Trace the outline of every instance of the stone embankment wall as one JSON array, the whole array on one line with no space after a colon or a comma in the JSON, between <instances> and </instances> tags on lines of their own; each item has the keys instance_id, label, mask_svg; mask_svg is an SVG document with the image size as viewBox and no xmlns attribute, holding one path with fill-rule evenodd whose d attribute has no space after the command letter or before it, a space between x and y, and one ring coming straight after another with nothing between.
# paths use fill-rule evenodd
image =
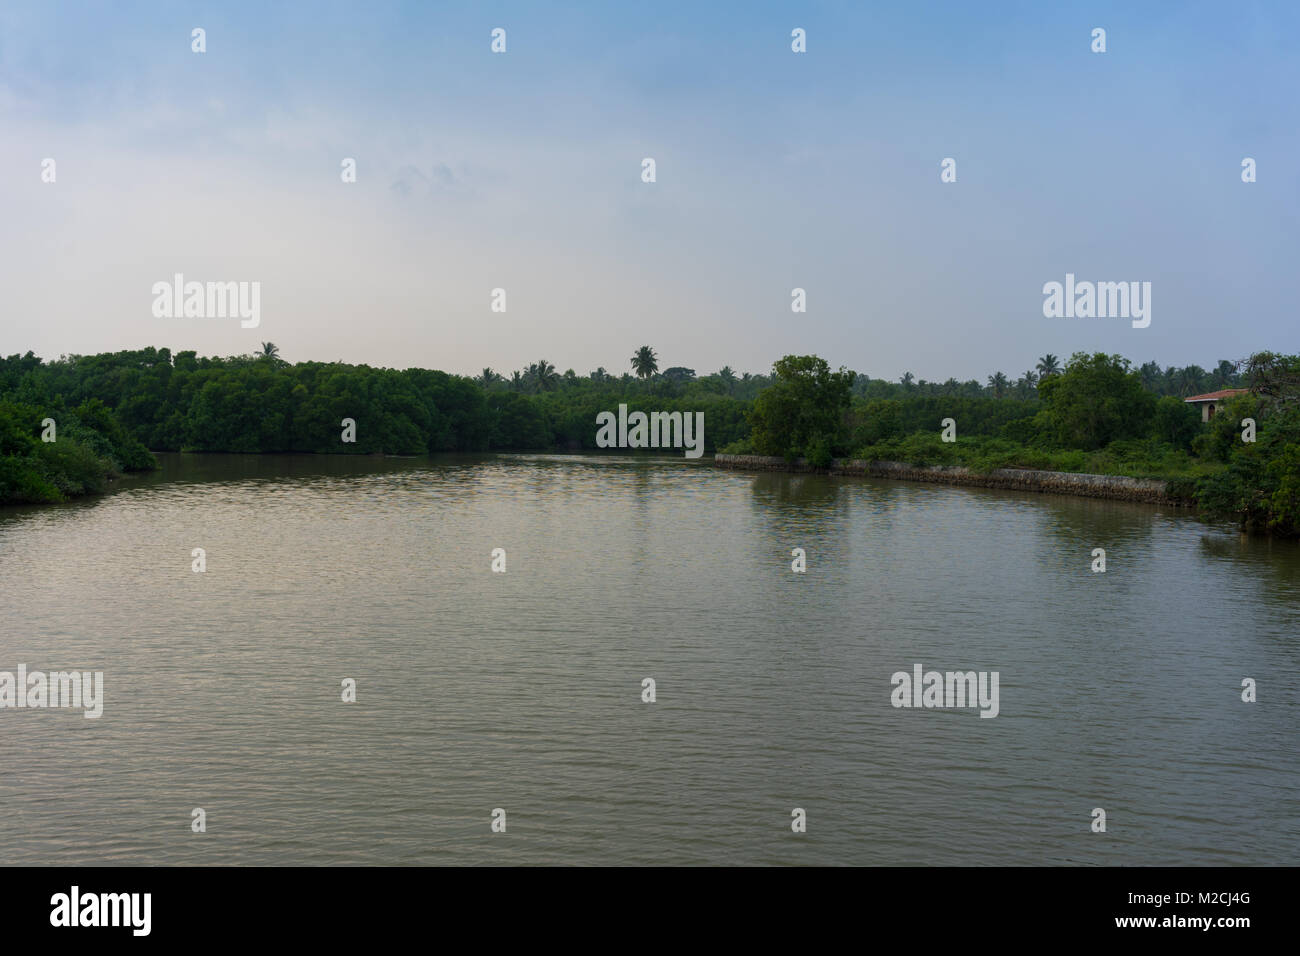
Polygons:
<instances>
[{"instance_id":1,"label":"stone embankment wall","mask_svg":"<svg viewBox=\"0 0 1300 956\"><path fill-rule=\"evenodd\" d=\"M829 469L814 469L803 459L790 463L779 457L717 454L715 458L715 466L737 470L789 472L793 473L812 472L985 487L1175 505L1191 505L1192 501L1169 495L1165 481L1118 476L1096 475L1021 469L999 469L981 473L961 466L921 466L898 462L835 459Z\"/></svg>"}]
</instances>

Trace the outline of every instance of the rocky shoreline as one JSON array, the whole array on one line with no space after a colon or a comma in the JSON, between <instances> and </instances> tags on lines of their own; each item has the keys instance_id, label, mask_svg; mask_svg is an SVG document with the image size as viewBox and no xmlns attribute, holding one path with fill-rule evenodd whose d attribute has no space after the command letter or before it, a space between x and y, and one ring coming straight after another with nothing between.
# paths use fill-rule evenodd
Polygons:
<instances>
[{"instance_id":1,"label":"rocky shoreline","mask_svg":"<svg viewBox=\"0 0 1300 956\"><path fill-rule=\"evenodd\" d=\"M834 459L828 469L811 467L804 458L791 463L779 457L717 454L714 459L715 466L735 470L798 473L812 472L1016 490L1131 501L1188 507L1195 503L1184 497L1170 494L1167 482L1161 480L1023 469L998 469L987 472L975 471L962 466L922 466L899 462Z\"/></svg>"}]
</instances>

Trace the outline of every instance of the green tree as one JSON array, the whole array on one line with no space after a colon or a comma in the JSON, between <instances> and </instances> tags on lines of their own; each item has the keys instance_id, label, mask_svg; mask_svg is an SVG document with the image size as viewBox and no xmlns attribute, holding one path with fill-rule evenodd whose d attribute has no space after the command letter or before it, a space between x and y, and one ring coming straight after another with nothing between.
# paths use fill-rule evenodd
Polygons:
<instances>
[{"instance_id":1,"label":"green tree","mask_svg":"<svg viewBox=\"0 0 1300 956\"><path fill-rule=\"evenodd\" d=\"M856 449L901 436L904 432L903 417L903 402L897 399L873 399L854 405L851 417L851 446Z\"/></svg>"},{"instance_id":2,"label":"green tree","mask_svg":"<svg viewBox=\"0 0 1300 956\"><path fill-rule=\"evenodd\" d=\"M1285 355L1266 351L1253 354L1242 365L1242 376L1247 387L1266 401L1277 405L1288 406L1300 402L1300 355Z\"/></svg>"},{"instance_id":3,"label":"green tree","mask_svg":"<svg viewBox=\"0 0 1300 956\"><path fill-rule=\"evenodd\" d=\"M1219 360L1211 378L1212 384L1215 389L1226 389L1234 386L1237 378L1237 364L1227 360Z\"/></svg>"},{"instance_id":4,"label":"green tree","mask_svg":"<svg viewBox=\"0 0 1300 956\"><path fill-rule=\"evenodd\" d=\"M1179 394L1184 397L1200 394L1206 390L1204 381L1206 374L1204 370L1196 365L1190 365L1182 369L1178 374L1178 382Z\"/></svg>"},{"instance_id":5,"label":"green tree","mask_svg":"<svg viewBox=\"0 0 1300 956\"><path fill-rule=\"evenodd\" d=\"M557 387L560 378L553 364L543 359L529 367L528 376L537 390L543 392L552 390Z\"/></svg>"},{"instance_id":6,"label":"green tree","mask_svg":"<svg viewBox=\"0 0 1300 956\"><path fill-rule=\"evenodd\" d=\"M1157 362L1150 361L1143 364L1139 369L1139 375L1145 387L1153 391L1159 391L1162 383L1163 375L1161 367Z\"/></svg>"},{"instance_id":7,"label":"green tree","mask_svg":"<svg viewBox=\"0 0 1300 956\"><path fill-rule=\"evenodd\" d=\"M784 456L788 461L803 456L816 463L828 463L830 457L842 446L846 412L850 404L854 373L843 368L834 373L825 360L813 355L800 356L788 355L773 364L773 383L757 396L750 414L753 446L758 454Z\"/></svg>"},{"instance_id":8,"label":"green tree","mask_svg":"<svg viewBox=\"0 0 1300 956\"><path fill-rule=\"evenodd\" d=\"M1116 440L1139 437L1148 432L1156 398L1142 386L1140 377L1127 360L1117 355L1076 353L1062 373L1045 377L1039 384L1039 393L1046 407L1040 413L1040 420L1047 434L1058 446L1087 450L1100 448Z\"/></svg>"},{"instance_id":9,"label":"green tree","mask_svg":"<svg viewBox=\"0 0 1300 956\"><path fill-rule=\"evenodd\" d=\"M1014 386L1018 398L1027 399L1032 398L1036 396L1037 384L1039 376L1034 370L1028 370L1017 380Z\"/></svg>"},{"instance_id":10,"label":"green tree","mask_svg":"<svg viewBox=\"0 0 1300 956\"><path fill-rule=\"evenodd\" d=\"M1163 396L1155 403L1152 424L1152 436L1161 441L1183 450L1190 449L1193 441L1202 431L1200 413L1197 409L1177 396Z\"/></svg>"},{"instance_id":11,"label":"green tree","mask_svg":"<svg viewBox=\"0 0 1300 956\"><path fill-rule=\"evenodd\" d=\"M631 359L631 365L639 378L648 378L658 371L657 357L653 349L648 346L641 346L634 354Z\"/></svg>"}]
</instances>

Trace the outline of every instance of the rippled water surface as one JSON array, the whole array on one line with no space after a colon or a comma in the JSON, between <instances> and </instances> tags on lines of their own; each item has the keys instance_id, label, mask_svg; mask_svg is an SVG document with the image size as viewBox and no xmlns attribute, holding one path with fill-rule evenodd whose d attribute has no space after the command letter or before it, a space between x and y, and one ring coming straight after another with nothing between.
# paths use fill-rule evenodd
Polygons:
<instances>
[{"instance_id":1,"label":"rippled water surface","mask_svg":"<svg viewBox=\"0 0 1300 956\"><path fill-rule=\"evenodd\" d=\"M514 456L417 460L164 455L162 470L98 499L55 507L0 510L0 670L103 670L107 690L100 720L65 710L0 709L0 858L8 863L609 864L1294 864L1300 861L1300 552L1149 506L862 479L732 473L677 458ZM1000 713L891 707L892 673L933 668L1000 672ZM790 832L793 807L807 810L807 834ZM1093 807L1107 810L1107 833L1090 833ZM507 574L490 572L492 549L507 550ZM1089 571L1094 547L1107 549L1107 573ZM1244 677L1258 680L1258 703L1240 700ZM791 573L793 547L807 550L807 573ZM342 679L357 680L357 703L340 701ZM194 807L206 809L207 833L190 832ZM490 832L492 809L506 809L507 832ZM191 572L193 548L206 549L207 572ZM644 677L657 681L657 702L641 702Z\"/></svg>"}]
</instances>

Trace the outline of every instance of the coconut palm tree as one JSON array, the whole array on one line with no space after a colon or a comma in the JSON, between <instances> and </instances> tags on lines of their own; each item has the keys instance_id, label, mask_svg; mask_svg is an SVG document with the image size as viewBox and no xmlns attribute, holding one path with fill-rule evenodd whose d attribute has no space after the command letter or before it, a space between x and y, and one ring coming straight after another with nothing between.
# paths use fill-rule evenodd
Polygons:
<instances>
[{"instance_id":1,"label":"coconut palm tree","mask_svg":"<svg viewBox=\"0 0 1300 956\"><path fill-rule=\"evenodd\" d=\"M1179 393L1183 398L1190 395L1200 393L1202 389L1201 379L1204 371L1198 366L1190 365L1185 367L1178 373L1177 378Z\"/></svg>"},{"instance_id":2,"label":"coconut palm tree","mask_svg":"<svg viewBox=\"0 0 1300 956\"><path fill-rule=\"evenodd\" d=\"M1040 358L1036 366L1036 370L1042 378L1044 378L1061 373L1061 367L1059 363L1059 358L1053 354L1049 353Z\"/></svg>"},{"instance_id":3,"label":"coconut palm tree","mask_svg":"<svg viewBox=\"0 0 1300 956\"><path fill-rule=\"evenodd\" d=\"M1236 376L1237 365L1229 360L1220 360L1214 370L1212 382L1216 389L1223 389L1231 387Z\"/></svg>"},{"instance_id":4,"label":"coconut palm tree","mask_svg":"<svg viewBox=\"0 0 1300 956\"><path fill-rule=\"evenodd\" d=\"M258 358L269 360L273 362L279 359L279 349L273 342L261 342L262 347L260 352L256 353Z\"/></svg>"},{"instance_id":5,"label":"coconut palm tree","mask_svg":"<svg viewBox=\"0 0 1300 956\"><path fill-rule=\"evenodd\" d=\"M912 391L914 380L914 375L910 371L903 374L899 380L904 389L908 391Z\"/></svg>"},{"instance_id":6,"label":"coconut palm tree","mask_svg":"<svg viewBox=\"0 0 1300 956\"><path fill-rule=\"evenodd\" d=\"M988 384L994 393L994 397L1000 399L1004 397L1005 391L1009 383L1007 376L1000 371L988 377Z\"/></svg>"},{"instance_id":7,"label":"coconut palm tree","mask_svg":"<svg viewBox=\"0 0 1300 956\"><path fill-rule=\"evenodd\" d=\"M529 371L538 390L547 391L555 388L560 380L554 365L544 359L529 367Z\"/></svg>"},{"instance_id":8,"label":"coconut palm tree","mask_svg":"<svg viewBox=\"0 0 1300 956\"><path fill-rule=\"evenodd\" d=\"M736 375L729 365L725 365L717 374L723 383L727 394L731 394L733 392L737 379Z\"/></svg>"},{"instance_id":9,"label":"coconut palm tree","mask_svg":"<svg viewBox=\"0 0 1300 956\"><path fill-rule=\"evenodd\" d=\"M639 378L647 378L655 374L658 370L657 357L653 349L647 345L639 348L631 359L631 365Z\"/></svg>"},{"instance_id":10,"label":"coconut palm tree","mask_svg":"<svg viewBox=\"0 0 1300 956\"><path fill-rule=\"evenodd\" d=\"M489 367L485 367L476 380L482 388L487 389L496 383L502 380L502 376Z\"/></svg>"},{"instance_id":11,"label":"coconut palm tree","mask_svg":"<svg viewBox=\"0 0 1300 956\"><path fill-rule=\"evenodd\" d=\"M524 371L522 377L522 383L526 391L533 392L538 392L551 390L558 384L559 378L554 365L543 359L539 362L531 363Z\"/></svg>"}]
</instances>

